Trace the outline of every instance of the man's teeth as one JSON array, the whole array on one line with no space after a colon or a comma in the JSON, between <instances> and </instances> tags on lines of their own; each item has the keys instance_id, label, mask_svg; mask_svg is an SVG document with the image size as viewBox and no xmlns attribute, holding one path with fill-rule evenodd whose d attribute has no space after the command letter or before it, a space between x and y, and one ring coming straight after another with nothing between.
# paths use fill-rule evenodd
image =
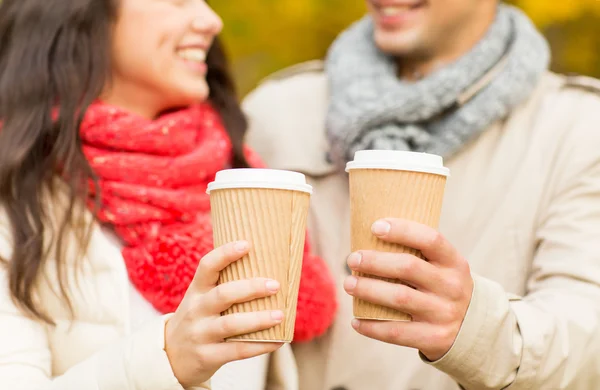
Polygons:
<instances>
[{"instance_id":1,"label":"man's teeth","mask_svg":"<svg viewBox=\"0 0 600 390\"><path fill-rule=\"evenodd\" d=\"M409 6L388 6L381 8L381 13L385 16L393 16L398 15L405 11L409 10L412 8Z\"/></svg>"},{"instance_id":2,"label":"man's teeth","mask_svg":"<svg viewBox=\"0 0 600 390\"><path fill-rule=\"evenodd\" d=\"M177 52L178 56L184 59L189 61L200 62L204 62L206 59L206 53L204 50L200 49L184 49Z\"/></svg>"}]
</instances>

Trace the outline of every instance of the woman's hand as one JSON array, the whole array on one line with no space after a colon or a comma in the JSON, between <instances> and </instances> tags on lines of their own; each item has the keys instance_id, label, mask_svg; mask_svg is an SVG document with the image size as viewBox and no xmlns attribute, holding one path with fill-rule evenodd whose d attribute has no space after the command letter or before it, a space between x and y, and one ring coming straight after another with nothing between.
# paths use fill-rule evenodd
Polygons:
<instances>
[{"instance_id":1,"label":"woman's hand","mask_svg":"<svg viewBox=\"0 0 600 390\"><path fill-rule=\"evenodd\" d=\"M208 254L201 260L193 280L176 312L166 324L166 351L174 373L182 386L186 388L200 385L210 379L221 366L229 362L253 357L272 352L281 347L281 343L233 342L224 342L225 338L270 328L282 322L284 313L280 311L270 311L233 314L225 316L219 315L232 305L276 294L280 286L277 281L262 279L241 280L218 285L219 272L248 253L249 244L245 242L236 242L217 248Z\"/></svg>"},{"instance_id":2,"label":"woman's hand","mask_svg":"<svg viewBox=\"0 0 600 390\"><path fill-rule=\"evenodd\" d=\"M399 254L370 251L362 251L351 255L348 260L349 267L353 270L370 275L400 280L406 284L397 284L371 278L358 278L352 275L346 279L344 287L350 295L410 314L414 321L406 322L353 320L352 326L360 333L368 337L394 344L418 349L431 361L437 360L447 353L453 344L460 329L470 303L474 284L468 263L448 241L434 229L411 221L396 219L385 219L374 224L372 229L375 236L382 240L395 243L419 250L427 260L408 254Z\"/></svg>"}]
</instances>

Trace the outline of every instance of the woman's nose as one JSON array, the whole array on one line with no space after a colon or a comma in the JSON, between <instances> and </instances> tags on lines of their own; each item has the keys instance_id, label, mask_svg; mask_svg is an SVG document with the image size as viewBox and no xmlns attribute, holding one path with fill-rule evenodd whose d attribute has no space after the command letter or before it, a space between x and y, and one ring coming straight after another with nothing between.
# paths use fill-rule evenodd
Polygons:
<instances>
[{"instance_id":1,"label":"woman's nose","mask_svg":"<svg viewBox=\"0 0 600 390\"><path fill-rule=\"evenodd\" d=\"M193 27L196 31L213 35L218 35L221 31L223 27L223 21L206 2L202 1L196 8L195 13L196 16L193 22Z\"/></svg>"}]
</instances>

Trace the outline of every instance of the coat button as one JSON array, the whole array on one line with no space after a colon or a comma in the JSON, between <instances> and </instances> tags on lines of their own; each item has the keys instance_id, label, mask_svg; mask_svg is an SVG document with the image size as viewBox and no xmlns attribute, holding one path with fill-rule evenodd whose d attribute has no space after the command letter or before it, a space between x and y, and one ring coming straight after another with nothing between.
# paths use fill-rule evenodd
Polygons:
<instances>
[{"instance_id":1,"label":"coat button","mask_svg":"<svg viewBox=\"0 0 600 390\"><path fill-rule=\"evenodd\" d=\"M347 275L349 276L352 275L352 271L349 267L347 263L346 263L344 267L345 270Z\"/></svg>"},{"instance_id":2,"label":"coat button","mask_svg":"<svg viewBox=\"0 0 600 390\"><path fill-rule=\"evenodd\" d=\"M349 253L345 256L344 261L344 269L347 275L352 275L352 271L348 265L347 260L348 256L349 258L350 253ZM332 389L335 390L337 389Z\"/></svg>"}]
</instances>

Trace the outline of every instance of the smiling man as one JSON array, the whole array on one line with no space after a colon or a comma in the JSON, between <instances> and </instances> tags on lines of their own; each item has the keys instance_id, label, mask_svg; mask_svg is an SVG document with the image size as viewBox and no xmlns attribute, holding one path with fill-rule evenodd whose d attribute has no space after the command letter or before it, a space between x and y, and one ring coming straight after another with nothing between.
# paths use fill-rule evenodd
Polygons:
<instances>
[{"instance_id":1,"label":"smiling man","mask_svg":"<svg viewBox=\"0 0 600 390\"><path fill-rule=\"evenodd\" d=\"M495 0L369 0L369 14L340 35L330 49L326 61L304 64L272 76L247 97L244 105L252 126L248 138L271 167L298 170L308 175L314 188L311 232L317 248L338 276L340 312L335 326L319 341L295 346L302 390L336 390L590 389L600 380L600 97L600 82L589 78L559 76L548 71L550 55L546 41L524 14ZM427 261L412 256L364 251L349 253L349 194L344 165L360 149L387 149L421 151L442 155L451 171L439 231L408 221L390 218L373 222L373 234L381 239L419 249ZM412 322L374 322L353 320L351 295L412 314ZM400 280L410 286L351 276L349 270Z\"/></svg>"}]
</instances>

